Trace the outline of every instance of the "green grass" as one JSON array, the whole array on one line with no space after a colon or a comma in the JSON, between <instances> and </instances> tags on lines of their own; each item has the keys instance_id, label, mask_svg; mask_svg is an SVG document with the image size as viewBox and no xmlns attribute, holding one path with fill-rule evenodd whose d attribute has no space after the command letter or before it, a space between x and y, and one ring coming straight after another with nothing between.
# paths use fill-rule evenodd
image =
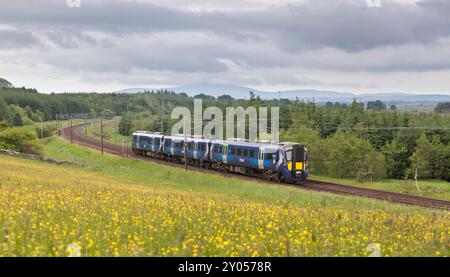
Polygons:
<instances>
[{"instance_id":1,"label":"green grass","mask_svg":"<svg viewBox=\"0 0 450 277\"><path fill-rule=\"evenodd\" d=\"M128 139L128 144L131 140L131 136L124 136L118 132L118 125L121 117L117 117L115 122L114 120L103 121L103 128L104 138L106 142L113 144L121 145L124 138ZM101 124L100 120L96 119L98 120L94 120L94 124L88 125L87 130L87 135L98 139L101 139ZM115 124L117 124L117 128L116 130Z\"/></svg>"},{"instance_id":2,"label":"green grass","mask_svg":"<svg viewBox=\"0 0 450 277\"><path fill-rule=\"evenodd\" d=\"M36 134L36 128L40 128L41 127L41 123L39 122L34 122L36 123L30 125L18 126L17 126L13 128L30 132L34 134ZM70 120L61 120L59 121L58 122L58 127L61 128L69 127L70 125ZM57 122L55 121L47 121L42 123L42 124L47 125L53 125L57 126ZM80 119L73 119L72 124L75 125L83 123L84 121Z\"/></svg>"},{"instance_id":3,"label":"green grass","mask_svg":"<svg viewBox=\"0 0 450 277\"><path fill-rule=\"evenodd\" d=\"M372 189L377 189L412 195L448 200L450 200L450 183L446 181L442 180L418 180L418 185L420 192L417 188L414 180L394 180L390 179L370 182L359 182L353 179L342 179L318 176L311 176L311 178L316 180L332 182L341 184L367 188Z\"/></svg>"}]
</instances>

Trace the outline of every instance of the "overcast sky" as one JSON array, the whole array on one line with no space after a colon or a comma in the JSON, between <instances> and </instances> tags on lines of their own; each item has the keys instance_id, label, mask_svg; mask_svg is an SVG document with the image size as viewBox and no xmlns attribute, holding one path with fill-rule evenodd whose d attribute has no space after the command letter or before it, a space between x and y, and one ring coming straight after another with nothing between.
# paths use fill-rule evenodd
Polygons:
<instances>
[{"instance_id":1,"label":"overcast sky","mask_svg":"<svg viewBox=\"0 0 450 277\"><path fill-rule=\"evenodd\" d=\"M450 0L381 0L381 8L369 4L375 0L188 0L81 0L81 7L70 8L65 0L0 0L0 76L19 86L33 87L43 92L86 91L108 92L131 87L166 87L186 84L207 83L242 85L264 90L315 89L346 91L358 93L375 92L450 93Z\"/></svg>"}]
</instances>

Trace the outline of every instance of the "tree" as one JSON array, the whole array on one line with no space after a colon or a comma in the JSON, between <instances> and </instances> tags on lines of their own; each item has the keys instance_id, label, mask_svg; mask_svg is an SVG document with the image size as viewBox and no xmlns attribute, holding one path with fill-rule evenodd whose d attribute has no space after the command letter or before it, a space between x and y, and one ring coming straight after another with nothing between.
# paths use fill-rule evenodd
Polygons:
<instances>
[{"instance_id":1,"label":"tree","mask_svg":"<svg viewBox=\"0 0 450 277\"><path fill-rule=\"evenodd\" d=\"M120 121L119 124L119 133L123 135L131 135L132 127L132 119L130 114L128 113L122 116Z\"/></svg>"},{"instance_id":2,"label":"tree","mask_svg":"<svg viewBox=\"0 0 450 277\"><path fill-rule=\"evenodd\" d=\"M11 117L11 114L10 109L6 103L3 99L4 98L0 98L0 121L9 121Z\"/></svg>"},{"instance_id":3,"label":"tree","mask_svg":"<svg viewBox=\"0 0 450 277\"><path fill-rule=\"evenodd\" d=\"M24 125L22 117L18 111L16 111L13 118L13 125L16 126L22 126Z\"/></svg>"},{"instance_id":4,"label":"tree","mask_svg":"<svg viewBox=\"0 0 450 277\"><path fill-rule=\"evenodd\" d=\"M109 109L104 109L102 112L102 116L106 118L112 118L114 116L114 112Z\"/></svg>"},{"instance_id":5,"label":"tree","mask_svg":"<svg viewBox=\"0 0 450 277\"><path fill-rule=\"evenodd\" d=\"M450 102L445 102L443 103L439 103L435 109L435 112L438 113L450 113Z\"/></svg>"},{"instance_id":6,"label":"tree","mask_svg":"<svg viewBox=\"0 0 450 277\"><path fill-rule=\"evenodd\" d=\"M359 171L360 171L365 167L364 163L367 154L373 151L372 147L369 142L359 139L351 134L340 131L328 139L327 140L329 155L327 159L327 165L328 171L332 176L342 178L357 177Z\"/></svg>"},{"instance_id":7,"label":"tree","mask_svg":"<svg viewBox=\"0 0 450 277\"><path fill-rule=\"evenodd\" d=\"M431 140L425 135L427 134L422 134L416 142L416 149L411 159L412 161L410 171L411 173L417 171L419 177L424 178L443 178L448 177L448 170L449 168L448 163L450 154L449 151L449 147L442 144L438 136L433 136Z\"/></svg>"},{"instance_id":8,"label":"tree","mask_svg":"<svg viewBox=\"0 0 450 277\"><path fill-rule=\"evenodd\" d=\"M382 152L383 152L385 156L386 168L388 177L397 179L404 178L407 172L407 170L410 165L409 159L410 155L406 146L401 144L396 140L392 142L387 144L382 148Z\"/></svg>"},{"instance_id":9,"label":"tree","mask_svg":"<svg viewBox=\"0 0 450 277\"><path fill-rule=\"evenodd\" d=\"M385 158L383 154L372 149L367 153L364 156L363 162L359 169L357 173L357 180L361 182L366 181L372 181L375 179L381 179L385 177L386 171L385 162Z\"/></svg>"},{"instance_id":10,"label":"tree","mask_svg":"<svg viewBox=\"0 0 450 277\"><path fill-rule=\"evenodd\" d=\"M379 100L375 100L377 101L368 101L367 106L367 110L370 110L381 111L386 109L386 104L383 102Z\"/></svg>"}]
</instances>

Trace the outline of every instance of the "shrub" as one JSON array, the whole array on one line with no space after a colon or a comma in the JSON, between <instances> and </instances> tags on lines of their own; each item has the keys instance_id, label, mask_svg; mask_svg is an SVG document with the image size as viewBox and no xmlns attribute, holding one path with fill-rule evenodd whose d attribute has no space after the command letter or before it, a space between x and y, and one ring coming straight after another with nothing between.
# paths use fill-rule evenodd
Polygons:
<instances>
[{"instance_id":1,"label":"shrub","mask_svg":"<svg viewBox=\"0 0 450 277\"><path fill-rule=\"evenodd\" d=\"M56 130L56 126L53 124L46 124L42 127L39 125L35 128L37 137L40 139L46 138L52 136Z\"/></svg>"},{"instance_id":2,"label":"shrub","mask_svg":"<svg viewBox=\"0 0 450 277\"><path fill-rule=\"evenodd\" d=\"M37 144L35 136L31 133L26 131L11 128L0 132L0 148L30 154L41 155L41 145Z\"/></svg>"}]
</instances>

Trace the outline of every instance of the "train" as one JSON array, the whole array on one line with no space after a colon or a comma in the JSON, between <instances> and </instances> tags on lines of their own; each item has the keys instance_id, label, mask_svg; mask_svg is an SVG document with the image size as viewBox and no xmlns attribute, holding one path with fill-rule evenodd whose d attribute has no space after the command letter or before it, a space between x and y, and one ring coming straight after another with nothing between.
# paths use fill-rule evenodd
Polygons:
<instances>
[{"instance_id":1,"label":"train","mask_svg":"<svg viewBox=\"0 0 450 277\"><path fill-rule=\"evenodd\" d=\"M132 134L132 150L134 154L167 160L172 162L183 163L216 170L224 172L229 172L264 178L269 181L273 181L287 183L295 183L307 181L308 173L308 153L307 148L303 145L298 143L288 142L273 144L266 142L250 142L238 139L230 139L224 140L210 139L202 137L185 137L181 135L167 135L162 133L141 131L137 131Z\"/></svg>"}]
</instances>

